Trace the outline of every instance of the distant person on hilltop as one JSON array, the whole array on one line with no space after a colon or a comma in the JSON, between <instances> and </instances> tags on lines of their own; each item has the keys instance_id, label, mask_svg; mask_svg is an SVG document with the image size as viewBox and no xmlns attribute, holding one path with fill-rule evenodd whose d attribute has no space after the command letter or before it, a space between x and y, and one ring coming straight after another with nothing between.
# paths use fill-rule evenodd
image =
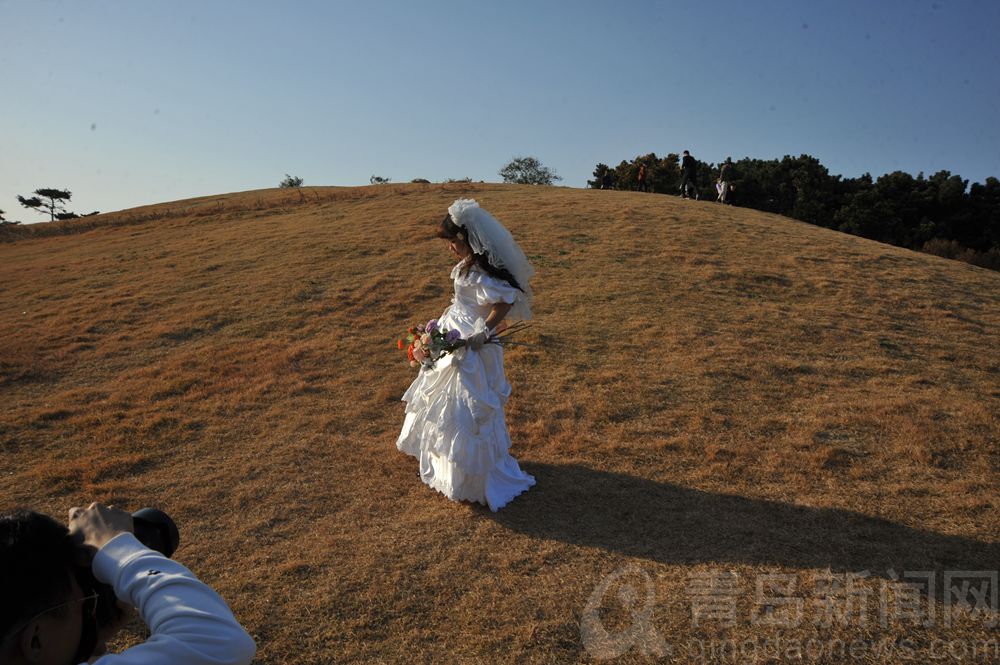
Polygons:
<instances>
[{"instance_id":1,"label":"distant person on hilltop","mask_svg":"<svg viewBox=\"0 0 1000 665\"><path fill-rule=\"evenodd\" d=\"M438 236L446 240L452 253L460 260L450 273L454 286L454 299L439 319L428 322L425 334L414 341L413 359L421 365L417 376L402 398L406 404L404 425L396 443L398 449L417 458L422 481L454 501L480 502L495 512L536 483L534 477L522 471L509 451L511 442L503 411L511 391L503 366L503 349L497 336L504 328L504 318L530 320L532 293L529 282L535 270L508 230L473 199L457 199L448 209L448 215L441 221ZM429 362L425 342L433 351L431 332L436 332L454 343L463 338L464 345Z\"/></svg>"},{"instance_id":2,"label":"distant person on hilltop","mask_svg":"<svg viewBox=\"0 0 1000 665\"><path fill-rule=\"evenodd\" d=\"M693 198L698 201L699 195L696 186L697 166L697 162L690 154L688 150L684 150L681 166L682 180L681 184L682 198L691 198L691 192L693 192Z\"/></svg>"},{"instance_id":3,"label":"distant person on hilltop","mask_svg":"<svg viewBox=\"0 0 1000 665\"><path fill-rule=\"evenodd\" d=\"M646 177L647 177L646 168L645 164L640 164L637 178L638 182L638 191L644 192L648 192Z\"/></svg>"},{"instance_id":4,"label":"distant person on hilltop","mask_svg":"<svg viewBox=\"0 0 1000 665\"><path fill-rule=\"evenodd\" d=\"M729 203L728 198L728 194L731 188L731 183L733 175L733 166L731 157L727 157L725 161L720 167L720 171L716 186L718 194L717 201L724 204Z\"/></svg>"}]
</instances>

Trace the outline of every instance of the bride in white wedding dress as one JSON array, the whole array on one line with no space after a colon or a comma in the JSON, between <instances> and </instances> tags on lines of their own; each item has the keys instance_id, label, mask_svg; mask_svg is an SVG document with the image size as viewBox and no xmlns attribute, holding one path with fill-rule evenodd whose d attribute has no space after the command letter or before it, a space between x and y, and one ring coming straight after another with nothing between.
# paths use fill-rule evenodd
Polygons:
<instances>
[{"instance_id":1,"label":"bride in white wedding dress","mask_svg":"<svg viewBox=\"0 0 1000 665\"><path fill-rule=\"evenodd\" d=\"M523 472L509 452L511 442L504 418L504 408L512 389L504 374L502 346L488 342L504 318L530 320L532 293L528 282L535 272L508 230L472 199L458 199L448 209L448 216L442 221L439 236L447 240L453 253L462 260L450 272L454 283L454 298L438 321L442 330L457 329L467 341L466 346L440 358L432 367L421 366L418 375L401 399L406 403L404 423L396 444L398 449L419 459L421 480L452 500L480 502L495 512L536 483L533 477Z\"/></svg>"}]
</instances>

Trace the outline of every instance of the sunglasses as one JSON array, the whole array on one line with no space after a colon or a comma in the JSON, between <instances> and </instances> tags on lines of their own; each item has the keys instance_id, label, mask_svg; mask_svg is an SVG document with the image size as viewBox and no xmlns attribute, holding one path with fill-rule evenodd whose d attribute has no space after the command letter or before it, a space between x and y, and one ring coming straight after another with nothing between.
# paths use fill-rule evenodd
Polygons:
<instances>
[{"instance_id":1,"label":"sunglasses","mask_svg":"<svg viewBox=\"0 0 1000 665\"><path fill-rule=\"evenodd\" d=\"M96 591L79 599L72 600L46 609L33 617L26 623L28 623L51 611L77 603L82 603L82 612L85 617L92 617L96 616L97 604L99 595Z\"/></svg>"},{"instance_id":2,"label":"sunglasses","mask_svg":"<svg viewBox=\"0 0 1000 665\"><path fill-rule=\"evenodd\" d=\"M93 620L96 616L99 594L95 592L81 598L68 601L50 607L45 609L23 622L7 633L3 640L6 641L17 634L27 626L39 618L50 612L78 603L82 603L81 607L83 618Z\"/></svg>"}]
</instances>

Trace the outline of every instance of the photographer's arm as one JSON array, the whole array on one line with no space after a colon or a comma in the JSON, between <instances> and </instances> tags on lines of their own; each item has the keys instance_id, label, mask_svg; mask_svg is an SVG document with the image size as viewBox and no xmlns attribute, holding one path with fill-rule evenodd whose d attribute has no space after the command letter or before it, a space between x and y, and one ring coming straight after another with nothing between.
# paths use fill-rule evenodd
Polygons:
<instances>
[{"instance_id":1,"label":"photographer's arm","mask_svg":"<svg viewBox=\"0 0 1000 665\"><path fill-rule=\"evenodd\" d=\"M185 567L144 546L132 534L132 517L123 511L92 503L87 509L75 508L70 511L70 528L88 552L96 551L91 564L94 576L103 583L110 584L119 599L137 608L152 634L148 640L119 654L103 656L93 662L105 665L143 664L147 665L183 663L187 665L244 665L252 661L256 648L253 639L243 630L221 597L200 581Z\"/></svg>"},{"instance_id":2,"label":"photographer's arm","mask_svg":"<svg viewBox=\"0 0 1000 665\"><path fill-rule=\"evenodd\" d=\"M118 598L137 608L152 634L148 640L119 654L105 656L94 662L104 665L183 663L187 665L213 664L243 665L252 661L256 648L254 641L241 627L221 597L180 564L146 548L132 534L124 533L107 542L94 558L93 571L98 579L112 585Z\"/></svg>"}]
</instances>

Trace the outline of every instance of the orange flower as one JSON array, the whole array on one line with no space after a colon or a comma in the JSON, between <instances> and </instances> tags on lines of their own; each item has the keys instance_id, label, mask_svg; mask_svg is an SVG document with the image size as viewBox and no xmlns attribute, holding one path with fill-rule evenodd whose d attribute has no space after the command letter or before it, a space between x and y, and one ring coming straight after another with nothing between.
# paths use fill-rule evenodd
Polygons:
<instances>
[{"instance_id":1,"label":"orange flower","mask_svg":"<svg viewBox=\"0 0 1000 665\"><path fill-rule=\"evenodd\" d=\"M407 348L407 356L408 358L411 362L415 361L413 350L414 352L414 350L412 345Z\"/></svg>"},{"instance_id":2,"label":"orange flower","mask_svg":"<svg viewBox=\"0 0 1000 665\"><path fill-rule=\"evenodd\" d=\"M402 339L398 339L397 342L397 348L401 350L404 349L404 344Z\"/></svg>"}]
</instances>

